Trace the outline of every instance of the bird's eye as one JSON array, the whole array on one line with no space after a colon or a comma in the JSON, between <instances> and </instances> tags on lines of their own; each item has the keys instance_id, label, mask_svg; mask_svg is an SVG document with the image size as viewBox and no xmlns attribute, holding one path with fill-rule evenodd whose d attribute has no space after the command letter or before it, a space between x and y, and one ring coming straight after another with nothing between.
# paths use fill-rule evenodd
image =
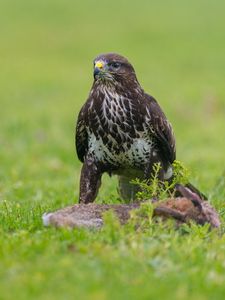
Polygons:
<instances>
[{"instance_id":1,"label":"bird's eye","mask_svg":"<svg viewBox=\"0 0 225 300\"><path fill-rule=\"evenodd\" d=\"M114 69L120 69L118 68L122 65L121 64L117 62L114 62L109 65Z\"/></svg>"}]
</instances>

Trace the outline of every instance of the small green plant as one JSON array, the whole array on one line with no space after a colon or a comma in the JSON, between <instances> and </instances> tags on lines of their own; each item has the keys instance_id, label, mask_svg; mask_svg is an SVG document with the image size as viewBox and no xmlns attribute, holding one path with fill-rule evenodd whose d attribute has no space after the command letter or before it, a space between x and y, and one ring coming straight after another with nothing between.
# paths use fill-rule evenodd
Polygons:
<instances>
[{"instance_id":1,"label":"small green plant","mask_svg":"<svg viewBox=\"0 0 225 300\"><path fill-rule=\"evenodd\" d=\"M143 229L145 227L147 227L149 231L151 224L152 226L152 220L154 208L152 202L150 201L146 201L148 202L141 203L140 207L137 209L131 211L130 214L130 219L128 222L128 226L135 228L139 227Z\"/></svg>"},{"instance_id":2,"label":"small green plant","mask_svg":"<svg viewBox=\"0 0 225 300\"><path fill-rule=\"evenodd\" d=\"M120 240L123 235L123 231L120 225L120 223L117 217L113 211L111 210L107 211L103 214L103 219L104 227L103 225L102 231L105 241L111 244L115 244Z\"/></svg>"},{"instance_id":3,"label":"small green plant","mask_svg":"<svg viewBox=\"0 0 225 300\"><path fill-rule=\"evenodd\" d=\"M163 181L159 179L159 175L161 168L161 164L159 163L155 163L153 167L153 172L151 176L148 180L144 180L136 179L132 181L132 183L137 185L140 187L140 191L137 194L137 198L140 200L152 198L151 199L157 198L158 199L165 199L165 198L173 196L174 192L174 188L176 184L184 184L188 183L189 173L188 169L184 166L182 162L175 160L172 166L173 168L173 176L171 180L169 181Z\"/></svg>"}]
</instances>

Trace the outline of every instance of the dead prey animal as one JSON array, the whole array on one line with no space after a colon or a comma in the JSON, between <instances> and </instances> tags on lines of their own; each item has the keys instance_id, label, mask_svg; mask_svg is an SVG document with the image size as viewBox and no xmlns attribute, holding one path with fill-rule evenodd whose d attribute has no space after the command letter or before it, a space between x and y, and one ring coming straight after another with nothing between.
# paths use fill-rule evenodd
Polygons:
<instances>
[{"instance_id":1,"label":"dead prey animal","mask_svg":"<svg viewBox=\"0 0 225 300\"><path fill-rule=\"evenodd\" d=\"M45 213L43 216L43 223L47 226L79 228L81 227L92 228L99 228L103 226L103 216L106 211L111 210L115 213L121 224L125 224L130 218L131 211L140 208L141 204L146 202L133 202L135 203L123 204L113 204L109 205L105 204L78 204L64 208L52 213ZM177 185L176 189L181 193L182 197L170 198L164 201L153 203L153 218L161 217L163 220L171 218L175 220L179 224L186 223L190 223L191 220L203 226L206 222L210 224L211 228L220 226L220 222L218 214L214 208L206 201L202 200L197 194L195 194L186 187L181 185Z\"/></svg>"}]
</instances>

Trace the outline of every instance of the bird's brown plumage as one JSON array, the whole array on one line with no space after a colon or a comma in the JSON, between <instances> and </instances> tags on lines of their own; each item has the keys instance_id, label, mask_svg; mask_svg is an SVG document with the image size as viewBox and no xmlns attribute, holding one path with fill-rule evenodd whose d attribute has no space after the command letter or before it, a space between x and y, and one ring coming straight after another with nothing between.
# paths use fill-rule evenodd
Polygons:
<instances>
[{"instance_id":1,"label":"bird's brown plumage","mask_svg":"<svg viewBox=\"0 0 225 300\"><path fill-rule=\"evenodd\" d=\"M92 202L95 198L97 194L101 179L101 175L105 172L118 175L121 195L125 198L134 198L135 188L129 181L138 177L142 179L147 179L152 173L152 167L155 162L160 162L162 167L160 176L162 180L171 176L171 165L175 159L175 140L171 126L156 100L151 96L145 93L138 81L134 69L127 59L117 54L110 53L98 56L94 61L94 82L88 98L86 102L79 113L76 130L76 146L78 157L83 163L83 167L81 172L80 193L80 201L85 203Z\"/></svg>"}]
</instances>

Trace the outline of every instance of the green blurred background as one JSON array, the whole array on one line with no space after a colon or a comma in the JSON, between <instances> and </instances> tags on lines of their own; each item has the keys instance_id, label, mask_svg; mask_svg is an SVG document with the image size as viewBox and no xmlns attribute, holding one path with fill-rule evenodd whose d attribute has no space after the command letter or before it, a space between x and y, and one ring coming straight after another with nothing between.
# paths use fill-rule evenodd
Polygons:
<instances>
[{"instance_id":1,"label":"green blurred background","mask_svg":"<svg viewBox=\"0 0 225 300\"><path fill-rule=\"evenodd\" d=\"M58 0L0 0L0 262L0 299L76 299L136 299L224 299L225 274L224 237L210 236L206 228L191 227L188 236L167 228L150 227L149 231L139 232L120 229L110 222L102 232L74 231L64 231L43 228L41 217L42 213L77 202L80 170L81 166L74 151L74 127L79 110L87 97L93 80L92 60L99 54L105 52L117 52L127 57L134 66L139 80L145 90L157 99L174 127L177 143L177 156L191 171L191 181L210 197L224 220L225 111L225 2L221 0L124 1ZM105 176L97 202L116 202L118 196L116 190L116 178L111 179Z\"/></svg>"},{"instance_id":2,"label":"green blurred background","mask_svg":"<svg viewBox=\"0 0 225 300\"><path fill-rule=\"evenodd\" d=\"M32 186L36 183L36 191L44 182L51 188L66 192L65 198L70 202L77 201L80 165L74 151L74 126L79 110L86 99L92 83L92 61L100 52L117 52L129 58L135 68L139 80L145 90L157 99L174 127L177 143L177 157L192 171L193 181L208 192L212 190L224 170L225 154L225 136L224 132L225 102L225 20L224 16L225 4L223 0L211 1L177 1L96 1L42 0L38 1L18 0L0 0L0 104L0 141L1 145L0 158L1 164L0 175L3 190L13 182L24 186L23 193L33 195ZM99 198L108 196L108 186L114 194L115 181L106 178Z\"/></svg>"}]
</instances>

